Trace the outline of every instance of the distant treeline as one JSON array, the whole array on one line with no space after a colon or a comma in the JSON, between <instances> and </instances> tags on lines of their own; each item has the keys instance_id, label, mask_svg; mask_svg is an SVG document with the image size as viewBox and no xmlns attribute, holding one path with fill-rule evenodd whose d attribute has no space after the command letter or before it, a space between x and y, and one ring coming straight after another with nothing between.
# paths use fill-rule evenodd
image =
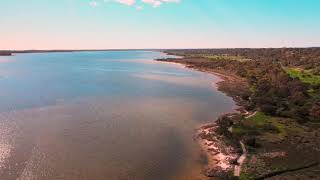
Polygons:
<instances>
[{"instance_id":1,"label":"distant treeline","mask_svg":"<svg viewBox=\"0 0 320 180\"><path fill-rule=\"evenodd\" d=\"M301 79L290 76L285 68L295 68L308 72L308 76L313 76L319 79L320 69L320 48L282 48L280 49L202 49L180 50L167 50L168 53L184 56L187 59L199 59L190 62L195 66L212 69L221 69L235 74L241 77L246 78L250 86L250 90L241 97L249 102L248 109L258 109L270 115L293 118L301 122L316 120L320 121L320 83L314 83L312 84L304 82ZM240 60L231 60L226 56L239 57ZM250 60L241 61L241 58ZM220 58L215 57L220 56Z\"/></svg>"},{"instance_id":2,"label":"distant treeline","mask_svg":"<svg viewBox=\"0 0 320 180\"><path fill-rule=\"evenodd\" d=\"M242 48L236 49L202 49L168 50L168 51L175 54L189 55L191 54L195 55L196 54L200 55L202 54L223 55L227 54L233 56L240 56L259 61L270 62L280 62L284 66L289 66L300 67L304 69L312 69L313 73L320 75L320 48L315 47L313 48L271 48L249 49L245 49L247 48L241 49Z\"/></svg>"},{"instance_id":3,"label":"distant treeline","mask_svg":"<svg viewBox=\"0 0 320 180\"><path fill-rule=\"evenodd\" d=\"M11 56L13 54L11 52L5 51L0 51L0 56Z\"/></svg>"}]
</instances>

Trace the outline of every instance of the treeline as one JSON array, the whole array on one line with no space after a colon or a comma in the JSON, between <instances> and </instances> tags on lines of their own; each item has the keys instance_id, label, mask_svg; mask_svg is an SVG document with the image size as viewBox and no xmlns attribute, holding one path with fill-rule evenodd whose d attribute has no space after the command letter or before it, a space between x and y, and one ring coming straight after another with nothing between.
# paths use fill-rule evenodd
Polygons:
<instances>
[{"instance_id":1,"label":"treeline","mask_svg":"<svg viewBox=\"0 0 320 180\"><path fill-rule=\"evenodd\" d=\"M297 67L309 70L316 74L319 73L320 64L320 48L296 48L284 48L280 49L211 49L189 50L170 50L169 53L186 56L184 60L191 64L200 68L218 69L234 73L239 76L246 78L250 86L250 91L245 94L241 97L249 102L248 109L258 109L269 115L293 118L300 122L304 122L312 120L316 120L320 121L320 84L313 85L301 82L299 79L290 77L283 67ZM244 57L252 61L243 61L217 60L205 60L202 58L204 54L207 55L226 55Z\"/></svg>"},{"instance_id":2,"label":"treeline","mask_svg":"<svg viewBox=\"0 0 320 180\"><path fill-rule=\"evenodd\" d=\"M320 75L320 48L268 48L252 49L240 48L238 49L206 49L172 50L168 51L174 54L187 55L199 55L203 54L222 55L240 56L258 61L278 62L285 66L299 67L303 69L310 70L312 73Z\"/></svg>"}]
</instances>

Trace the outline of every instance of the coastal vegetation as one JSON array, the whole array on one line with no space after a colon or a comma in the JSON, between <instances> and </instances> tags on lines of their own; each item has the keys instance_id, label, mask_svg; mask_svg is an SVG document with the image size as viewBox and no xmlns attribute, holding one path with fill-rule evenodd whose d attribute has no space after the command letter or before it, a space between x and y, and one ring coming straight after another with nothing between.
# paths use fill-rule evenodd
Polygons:
<instances>
[{"instance_id":1,"label":"coastal vegetation","mask_svg":"<svg viewBox=\"0 0 320 180\"><path fill-rule=\"evenodd\" d=\"M207 49L185 50L168 50L167 53L182 56L182 59L164 59L160 61L166 61L182 63L188 67L220 75L225 80L219 83L219 89L232 97L242 107L240 115L234 116L225 115L216 122L220 126L217 130L229 140L234 148L239 148L239 141L244 143L248 150L248 154L240 174L239 179L262 179L275 176L287 179L295 177L302 179L310 179L320 176L319 158L320 152L318 146L320 139L319 129L320 125L320 48L274 48L272 49Z\"/></svg>"},{"instance_id":2,"label":"coastal vegetation","mask_svg":"<svg viewBox=\"0 0 320 180\"><path fill-rule=\"evenodd\" d=\"M305 70L297 68L287 68L285 69L289 76L293 78L297 78L301 81L305 83L307 83L313 85L319 85L320 83L320 75L316 75L307 70Z\"/></svg>"},{"instance_id":3,"label":"coastal vegetation","mask_svg":"<svg viewBox=\"0 0 320 180\"><path fill-rule=\"evenodd\" d=\"M245 106L249 110L257 109L269 115L291 118L301 122L306 122L320 118L314 117L315 111L318 111L319 97L316 97L320 90L318 70L320 66L320 48L312 48L298 49L285 48L281 49L216 49L194 50L170 50L169 53L184 56L183 60L177 60L184 63L188 66L207 70L216 71L229 74L245 79L249 87L245 93L242 91L242 98L247 102ZM297 59L296 62L290 58Z\"/></svg>"}]
</instances>

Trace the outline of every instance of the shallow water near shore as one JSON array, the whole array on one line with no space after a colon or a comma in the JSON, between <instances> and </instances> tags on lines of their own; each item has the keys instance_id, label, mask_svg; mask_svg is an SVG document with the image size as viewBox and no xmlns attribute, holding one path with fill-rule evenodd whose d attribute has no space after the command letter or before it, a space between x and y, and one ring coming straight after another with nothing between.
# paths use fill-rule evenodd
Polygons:
<instances>
[{"instance_id":1,"label":"shallow water near shore","mask_svg":"<svg viewBox=\"0 0 320 180\"><path fill-rule=\"evenodd\" d=\"M212 82L219 81L217 77L185 68L180 65L158 62L152 59L168 56L160 52L142 51L108 51L104 52L80 52L25 54L17 54L11 57L0 57L0 179L64 179L68 180L77 179L140 179L184 179L188 176L191 180L195 166L200 165L197 145L193 140L195 129L198 125L211 121L221 114L233 110L235 106L231 98L226 96L212 87Z\"/></svg>"}]
</instances>

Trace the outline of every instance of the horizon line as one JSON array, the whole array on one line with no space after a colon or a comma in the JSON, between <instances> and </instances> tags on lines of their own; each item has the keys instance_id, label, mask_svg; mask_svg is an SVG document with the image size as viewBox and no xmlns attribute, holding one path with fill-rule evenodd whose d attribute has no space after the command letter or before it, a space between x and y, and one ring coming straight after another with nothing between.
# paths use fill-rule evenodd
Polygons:
<instances>
[{"instance_id":1,"label":"horizon line","mask_svg":"<svg viewBox=\"0 0 320 180\"><path fill-rule=\"evenodd\" d=\"M20 49L22 50L14 49L9 49L5 50L3 49L1 50L0 48L0 52L41 52L46 51L50 52L59 51L84 51L116 51L135 50L189 50L196 49L194 50L201 49L199 50L204 49L282 49L286 48L289 49L293 49L304 48L302 49L311 48L320 48L320 46L287 46L289 47L283 46L285 47L233 47L213 48L120 48L100 49L55 49Z\"/></svg>"}]
</instances>

